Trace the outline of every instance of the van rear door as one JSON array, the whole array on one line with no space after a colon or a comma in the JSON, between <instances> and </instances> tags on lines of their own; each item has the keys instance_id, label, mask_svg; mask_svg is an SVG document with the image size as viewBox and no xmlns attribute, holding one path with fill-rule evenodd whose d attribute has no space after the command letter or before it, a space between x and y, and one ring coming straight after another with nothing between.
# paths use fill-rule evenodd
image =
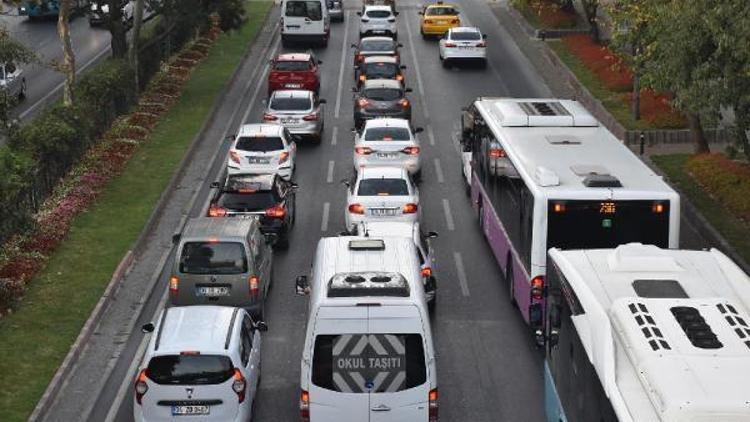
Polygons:
<instances>
[{"instance_id":1,"label":"van rear door","mask_svg":"<svg viewBox=\"0 0 750 422\"><path fill-rule=\"evenodd\" d=\"M317 34L323 34L325 30L324 11L325 5L322 0L288 0L282 13L284 17L282 32L289 34L302 34L306 35Z\"/></svg>"}]
</instances>

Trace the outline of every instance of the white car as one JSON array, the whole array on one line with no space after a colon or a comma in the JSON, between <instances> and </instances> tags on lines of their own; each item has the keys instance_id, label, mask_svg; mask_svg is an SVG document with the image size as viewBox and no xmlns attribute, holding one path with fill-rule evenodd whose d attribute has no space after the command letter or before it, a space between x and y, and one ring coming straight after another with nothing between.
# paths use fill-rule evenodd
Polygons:
<instances>
[{"instance_id":1,"label":"white car","mask_svg":"<svg viewBox=\"0 0 750 422\"><path fill-rule=\"evenodd\" d=\"M260 377L261 349L261 332L267 329L265 323L253 321L247 312L239 308L200 305L183 307L169 307L163 310L156 325L152 323L145 324L142 329L146 333L153 333L135 378L133 407L135 422L186 418L204 421L245 421L250 420Z\"/></svg>"},{"instance_id":2,"label":"white car","mask_svg":"<svg viewBox=\"0 0 750 422\"><path fill-rule=\"evenodd\" d=\"M406 170L398 167L366 167L358 170L354 181L344 181L348 188L347 201L347 210L345 214L345 221L347 229L352 229L361 222L378 221L394 221L415 222L419 220L419 191Z\"/></svg>"},{"instance_id":3,"label":"white car","mask_svg":"<svg viewBox=\"0 0 750 422\"><path fill-rule=\"evenodd\" d=\"M355 142L353 160L355 169L376 166L388 166L405 168L417 181L421 174L421 149L416 134L422 132L422 127L412 130L408 120L391 118L377 118L375 119L367 120L361 134L355 132Z\"/></svg>"},{"instance_id":4,"label":"white car","mask_svg":"<svg viewBox=\"0 0 750 422\"><path fill-rule=\"evenodd\" d=\"M361 11L356 13L361 16L359 34L360 32L360 38L373 35L386 35L391 37L396 41L398 37L396 18L399 12L394 12L390 6L380 5L364 6L362 13Z\"/></svg>"},{"instance_id":5,"label":"white car","mask_svg":"<svg viewBox=\"0 0 750 422\"><path fill-rule=\"evenodd\" d=\"M230 148L227 161L228 174L277 174L287 181L291 180L295 168L296 148L296 137L280 124L245 124L241 128Z\"/></svg>"},{"instance_id":6,"label":"white car","mask_svg":"<svg viewBox=\"0 0 750 422\"><path fill-rule=\"evenodd\" d=\"M484 66L486 66L487 60L486 35L481 33L479 29L475 27L456 27L449 30L439 41L439 56L444 66L447 66L449 61L464 60L473 60L478 61Z\"/></svg>"},{"instance_id":7,"label":"white car","mask_svg":"<svg viewBox=\"0 0 750 422\"><path fill-rule=\"evenodd\" d=\"M8 95L9 96L15 99L22 100L26 94L26 81L21 68L11 61L6 63L0 63L0 90L5 90Z\"/></svg>"}]
</instances>

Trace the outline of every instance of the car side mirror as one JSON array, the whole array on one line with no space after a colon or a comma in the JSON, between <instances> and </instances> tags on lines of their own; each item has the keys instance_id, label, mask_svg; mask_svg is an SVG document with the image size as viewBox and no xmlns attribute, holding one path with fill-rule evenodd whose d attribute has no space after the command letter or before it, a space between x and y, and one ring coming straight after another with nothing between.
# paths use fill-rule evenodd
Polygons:
<instances>
[{"instance_id":1,"label":"car side mirror","mask_svg":"<svg viewBox=\"0 0 750 422\"><path fill-rule=\"evenodd\" d=\"M297 277L295 281L295 288L296 294L302 296L309 295L310 291L310 288L307 276L303 275Z\"/></svg>"},{"instance_id":2,"label":"car side mirror","mask_svg":"<svg viewBox=\"0 0 750 422\"><path fill-rule=\"evenodd\" d=\"M417 134L415 133L420 133L424 131L424 128L420 127L418 127L414 129L414 133Z\"/></svg>"},{"instance_id":3,"label":"car side mirror","mask_svg":"<svg viewBox=\"0 0 750 422\"><path fill-rule=\"evenodd\" d=\"M362 16L362 12L360 11L359 11L355 13L359 16Z\"/></svg>"},{"instance_id":4,"label":"car side mirror","mask_svg":"<svg viewBox=\"0 0 750 422\"><path fill-rule=\"evenodd\" d=\"M172 243L175 244L179 243L179 242L181 238L181 233L174 233L172 237Z\"/></svg>"},{"instance_id":5,"label":"car side mirror","mask_svg":"<svg viewBox=\"0 0 750 422\"><path fill-rule=\"evenodd\" d=\"M289 185L290 188L294 190L298 190L299 189L299 185L296 183L295 182L291 182Z\"/></svg>"},{"instance_id":6,"label":"car side mirror","mask_svg":"<svg viewBox=\"0 0 750 422\"><path fill-rule=\"evenodd\" d=\"M254 328L261 332L266 332L268 331L268 327L267 324L263 321L258 321L253 324Z\"/></svg>"},{"instance_id":7,"label":"car side mirror","mask_svg":"<svg viewBox=\"0 0 750 422\"><path fill-rule=\"evenodd\" d=\"M229 135L225 137L225 140L234 141L236 139L236 135Z\"/></svg>"},{"instance_id":8,"label":"car side mirror","mask_svg":"<svg viewBox=\"0 0 750 422\"><path fill-rule=\"evenodd\" d=\"M353 43L351 44L351 48L355 48L356 50L357 46L357 45Z\"/></svg>"},{"instance_id":9,"label":"car side mirror","mask_svg":"<svg viewBox=\"0 0 750 422\"><path fill-rule=\"evenodd\" d=\"M358 91L359 90L355 87L351 87L351 92L353 93L357 93Z\"/></svg>"},{"instance_id":10,"label":"car side mirror","mask_svg":"<svg viewBox=\"0 0 750 422\"><path fill-rule=\"evenodd\" d=\"M340 183L348 188L350 188L351 185L349 180L347 179L342 179L340 182Z\"/></svg>"},{"instance_id":11,"label":"car side mirror","mask_svg":"<svg viewBox=\"0 0 750 422\"><path fill-rule=\"evenodd\" d=\"M318 66L319 65L323 64L323 61L319 59L317 61Z\"/></svg>"},{"instance_id":12,"label":"car side mirror","mask_svg":"<svg viewBox=\"0 0 750 422\"><path fill-rule=\"evenodd\" d=\"M220 183L217 181L215 181L211 183L210 186L212 189L216 189L220 188Z\"/></svg>"},{"instance_id":13,"label":"car side mirror","mask_svg":"<svg viewBox=\"0 0 750 422\"><path fill-rule=\"evenodd\" d=\"M404 92L409 93L413 92L412 88L406 88L404 91Z\"/></svg>"},{"instance_id":14,"label":"car side mirror","mask_svg":"<svg viewBox=\"0 0 750 422\"><path fill-rule=\"evenodd\" d=\"M327 100L325 99L319 99L319 104L326 104L327 102Z\"/></svg>"},{"instance_id":15,"label":"car side mirror","mask_svg":"<svg viewBox=\"0 0 750 422\"><path fill-rule=\"evenodd\" d=\"M433 231L429 231L426 235L427 238L435 238L439 237L439 234L437 232Z\"/></svg>"},{"instance_id":16,"label":"car side mirror","mask_svg":"<svg viewBox=\"0 0 750 422\"><path fill-rule=\"evenodd\" d=\"M151 333L155 330L155 326L152 322L148 322L150 323L143 324L141 328L141 332L145 334Z\"/></svg>"},{"instance_id":17,"label":"car side mirror","mask_svg":"<svg viewBox=\"0 0 750 422\"><path fill-rule=\"evenodd\" d=\"M399 68L403 70L403 69L407 69L407 66L405 65L400 65Z\"/></svg>"},{"instance_id":18,"label":"car side mirror","mask_svg":"<svg viewBox=\"0 0 750 422\"><path fill-rule=\"evenodd\" d=\"M487 38L487 34L482 34L482 38L486 40Z\"/></svg>"},{"instance_id":19,"label":"car side mirror","mask_svg":"<svg viewBox=\"0 0 750 422\"><path fill-rule=\"evenodd\" d=\"M402 43L398 43L397 46L398 48L402 48L403 46L403 44Z\"/></svg>"},{"instance_id":20,"label":"car side mirror","mask_svg":"<svg viewBox=\"0 0 750 422\"><path fill-rule=\"evenodd\" d=\"M553 348L557 346L559 342L559 333L556 329L552 329L548 336L547 341L549 345L549 346Z\"/></svg>"},{"instance_id":21,"label":"car side mirror","mask_svg":"<svg viewBox=\"0 0 750 422\"><path fill-rule=\"evenodd\" d=\"M424 15L424 12L423 11L419 11L418 14L419 15Z\"/></svg>"},{"instance_id":22,"label":"car side mirror","mask_svg":"<svg viewBox=\"0 0 750 422\"><path fill-rule=\"evenodd\" d=\"M393 12L394 17L395 16L399 16L399 12Z\"/></svg>"}]
</instances>

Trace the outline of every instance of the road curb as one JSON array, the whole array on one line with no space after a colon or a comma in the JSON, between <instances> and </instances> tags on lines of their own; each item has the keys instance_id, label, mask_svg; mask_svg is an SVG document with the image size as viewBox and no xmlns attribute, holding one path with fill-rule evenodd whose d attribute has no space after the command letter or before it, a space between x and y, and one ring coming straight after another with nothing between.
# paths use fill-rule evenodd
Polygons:
<instances>
[{"instance_id":1,"label":"road curb","mask_svg":"<svg viewBox=\"0 0 750 422\"><path fill-rule=\"evenodd\" d=\"M208 127L214 124L219 109L230 88L240 76L241 63L248 59L259 36L268 24L268 17L272 11L272 7L266 13L263 26L255 38L248 46L231 76L218 95L207 118L190 144L171 179L167 185L138 237L116 269L103 295L92 312L59 368L56 372L28 420L30 422L35 422L43 420L68 376L76 364L85 345L95 330L98 320L121 284L128 270L140 256L139 252L157 223L168 202L168 195L163 194L175 189L182 177ZM179 224L183 226L187 218L183 218ZM150 290L151 292L157 283L153 283Z\"/></svg>"}]
</instances>

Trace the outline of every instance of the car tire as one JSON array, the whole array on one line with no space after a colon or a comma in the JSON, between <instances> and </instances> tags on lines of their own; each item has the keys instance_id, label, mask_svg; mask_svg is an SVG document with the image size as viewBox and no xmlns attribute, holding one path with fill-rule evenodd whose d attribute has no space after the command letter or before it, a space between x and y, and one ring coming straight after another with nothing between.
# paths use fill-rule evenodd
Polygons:
<instances>
[{"instance_id":1,"label":"car tire","mask_svg":"<svg viewBox=\"0 0 750 422\"><path fill-rule=\"evenodd\" d=\"M413 181L417 184L420 184L422 181L422 170L420 167L420 170L414 173L412 177Z\"/></svg>"}]
</instances>

